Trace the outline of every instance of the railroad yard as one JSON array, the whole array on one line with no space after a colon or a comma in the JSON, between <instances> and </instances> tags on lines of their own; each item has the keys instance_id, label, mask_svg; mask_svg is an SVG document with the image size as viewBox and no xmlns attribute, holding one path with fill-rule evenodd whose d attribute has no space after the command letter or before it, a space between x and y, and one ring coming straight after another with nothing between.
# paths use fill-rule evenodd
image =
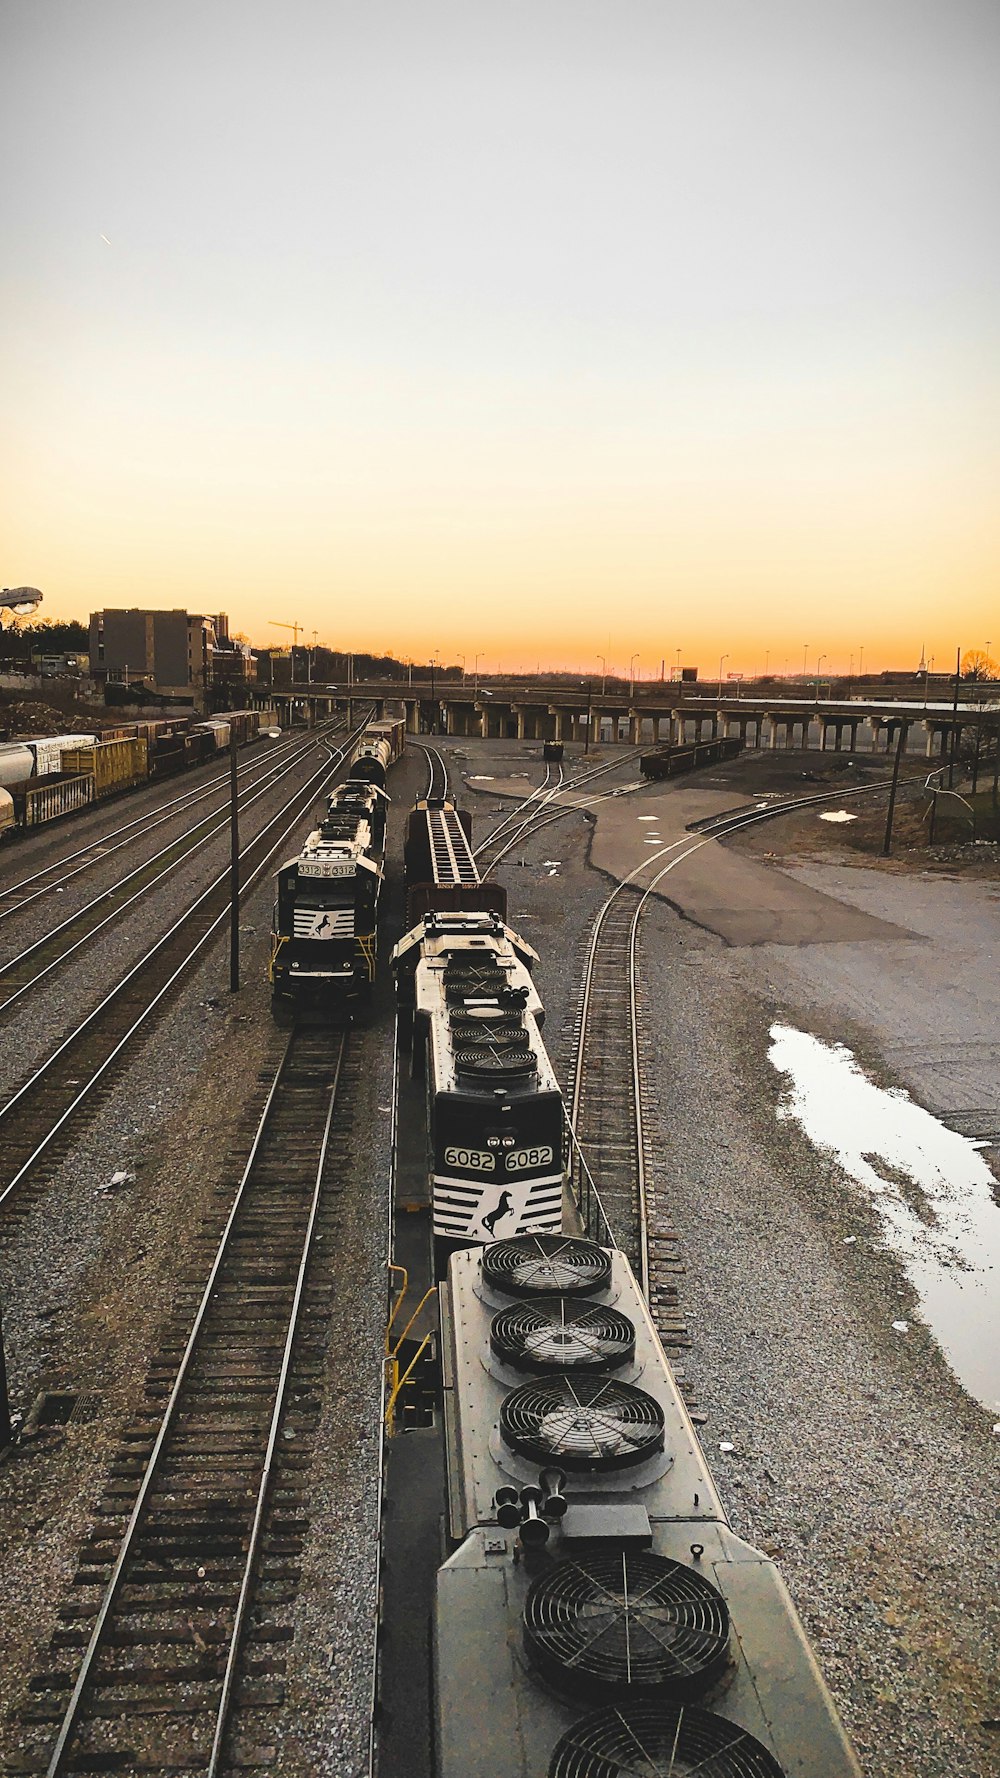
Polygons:
<instances>
[{"instance_id":1,"label":"railroad yard","mask_svg":"<svg viewBox=\"0 0 1000 1778\"><path fill-rule=\"evenodd\" d=\"M211 767L97 807L0 852L0 1009L5 1025L0 1123L0 1295L12 1402L19 1415L40 1406L0 1471L0 1610L6 1631L0 1702L4 1771L46 1772L133 1505L240 1180L249 1185L231 1253L204 1300L219 1357L204 1375L193 1362L168 1448L160 1523L144 1530L123 1574L124 1609L109 1638L128 1673L98 1652L73 1770L158 1770L169 1736L191 1770L209 1768L220 1646L229 1638L227 1594L249 1531L240 1521L203 1529L204 1474L246 1476L250 1520L257 1490L235 1417L220 1428L209 1416L271 1365L287 1390L272 1432L272 1483L250 1535L260 1540L220 1767L357 1778L369 1770L394 1069L392 984L383 961L402 932L402 817L427 785L427 756L413 741L392 774L380 971L370 1014L347 1037L292 1039L273 1022L266 976L274 869L305 833L346 737L319 731L260 742L240 755L247 800L240 993L229 993L225 888L228 786ZM865 1772L884 1778L988 1778L1000 1757L1000 1629L995 1582L995 1532L1000 1464L1000 1373L969 1358L930 1283L887 1238L878 1203L793 1114L776 1028L847 1046L882 1087L904 1090L979 1144L980 1163L1000 1171L1000 1009L995 992L998 883L879 871L822 848L783 867L781 820L730 846L693 827L760 795L764 761L735 760L674 782L642 783L634 748L567 749L563 791L532 742L433 739L480 843L544 779L555 792L545 825L519 833L492 868L509 893L509 921L536 949L548 1049L564 1091L584 1080L577 1048L590 931L616 885L631 878L609 911L594 987L614 1017L623 1006L633 918L647 1218L640 1228L628 1182L636 1159L581 1101L576 1127L618 1242L648 1267L650 1300L734 1528L777 1558ZM163 997L131 1036L140 1001L110 1009L81 1040L70 1033L130 970ZM302 1272L298 1330L269 1324L271 1270L295 1274L305 1233L316 1236ZM326 1156L313 1230L298 1223L316 1153ZM328 1082L327 1119L312 1137L295 1113ZM143 959L218 877L198 922ZM260 1123L271 1092L288 1100L283 1136ZM883 1179L914 1206L920 1188L886 1161ZM79 849L79 875L26 881ZM406 1771L383 1768L381 1778L422 1778L423 1748ZM95 1056L108 1069L75 1111ZM942 1262L954 1297L968 1260ZM590 767L610 768L582 790L569 787ZM996 1316L996 1285L973 1302ZM598 1041L613 1064L621 1033ZM28 1084L65 1038L61 1059Z\"/></svg>"}]
</instances>

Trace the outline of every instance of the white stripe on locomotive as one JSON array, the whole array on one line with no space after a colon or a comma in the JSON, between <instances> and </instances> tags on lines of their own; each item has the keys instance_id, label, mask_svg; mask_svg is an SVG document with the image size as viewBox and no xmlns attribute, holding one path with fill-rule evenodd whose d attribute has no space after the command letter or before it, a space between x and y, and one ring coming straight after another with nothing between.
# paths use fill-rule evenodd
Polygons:
<instances>
[{"instance_id":1,"label":"white stripe on locomotive","mask_svg":"<svg viewBox=\"0 0 1000 1778\"><path fill-rule=\"evenodd\" d=\"M461 1181L434 1175L434 1230L436 1234L476 1241L487 1241L516 1234L529 1227L536 1232L542 1228L558 1233L561 1227L562 1201L562 1175L549 1175L542 1179L484 1183Z\"/></svg>"}]
</instances>

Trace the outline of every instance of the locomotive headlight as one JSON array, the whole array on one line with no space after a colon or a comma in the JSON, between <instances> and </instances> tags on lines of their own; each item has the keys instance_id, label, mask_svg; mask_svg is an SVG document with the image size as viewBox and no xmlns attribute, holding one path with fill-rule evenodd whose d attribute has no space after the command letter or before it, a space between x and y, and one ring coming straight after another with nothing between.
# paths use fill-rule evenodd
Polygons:
<instances>
[{"instance_id":1,"label":"locomotive headlight","mask_svg":"<svg viewBox=\"0 0 1000 1778\"><path fill-rule=\"evenodd\" d=\"M487 1146L494 1149L500 1147L500 1138L496 1136L487 1137Z\"/></svg>"},{"instance_id":2,"label":"locomotive headlight","mask_svg":"<svg viewBox=\"0 0 1000 1778\"><path fill-rule=\"evenodd\" d=\"M502 1146L506 1149L513 1148L515 1145L515 1138L512 1136L507 1136L502 1139Z\"/></svg>"}]
</instances>

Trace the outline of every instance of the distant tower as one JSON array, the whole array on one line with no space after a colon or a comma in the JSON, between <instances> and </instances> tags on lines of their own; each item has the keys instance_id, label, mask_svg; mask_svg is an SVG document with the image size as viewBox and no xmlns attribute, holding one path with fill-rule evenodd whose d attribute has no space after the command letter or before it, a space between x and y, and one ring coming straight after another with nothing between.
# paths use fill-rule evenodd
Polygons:
<instances>
[{"instance_id":1,"label":"distant tower","mask_svg":"<svg viewBox=\"0 0 1000 1778\"><path fill-rule=\"evenodd\" d=\"M924 673L928 670L925 655L925 646L922 642L920 661L917 670L918 673Z\"/></svg>"}]
</instances>

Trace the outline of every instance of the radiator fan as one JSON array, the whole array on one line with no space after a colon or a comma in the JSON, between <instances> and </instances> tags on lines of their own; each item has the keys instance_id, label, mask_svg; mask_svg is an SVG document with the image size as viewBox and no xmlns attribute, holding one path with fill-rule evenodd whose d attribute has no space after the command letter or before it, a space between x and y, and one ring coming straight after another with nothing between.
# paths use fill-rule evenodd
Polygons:
<instances>
[{"instance_id":1,"label":"radiator fan","mask_svg":"<svg viewBox=\"0 0 1000 1778\"><path fill-rule=\"evenodd\" d=\"M504 970L484 966L459 969L447 967L444 973L446 1000L450 1004L467 1000L496 1000L507 985L507 975Z\"/></svg>"},{"instance_id":2,"label":"radiator fan","mask_svg":"<svg viewBox=\"0 0 1000 1778\"><path fill-rule=\"evenodd\" d=\"M550 1759L548 1778L695 1778L785 1778L780 1767L764 1746L742 1726L697 1707L684 1704L639 1705L603 1709L582 1719L559 1740Z\"/></svg>"},{"instance_id":3,"label":"radiator fan","mask_svg":"<svg viewBox=\"0 0 1000 1778\"><path fill-rule=\"evenodd\" d=\"M560 1375L523 1384L506 1396L500 1408L500 1431L507 1445L517 1453L543 1465L553 1463L571 1471L604 1472L639 1465L662 1451L664 1444L664 1415L657 1401L644 1391L611 1377Z\"/></svg>"},{"instance_id":4,"label":"radiator fan","mask_svg":"<svg viewBox=\"0 0 1000 1778\"><path fill-rule=\"evenodd\" d=\"M476 1080L487 1079L491 1081L521 1081L535 1074L537 1070L536 1059L531 1049L522 1043L493 1044L490 1048L479 1048L459 1051L456 1056L456 1064L463 1074Z\"/></svg>"},{"instance_id":5,"label":"radiator fan","mask_svg":"<svg viewBox=\"0 0 1000 1778\"><path fill-rule=\"evenodd\" d=\"M611 1256L595 1244L581 1238L553 1235L527 1235L497 1242L484 1249L482 1268L483 1281L508 1295L527 1298L558 1292L575 1295L589 1294L607 1288L611 1280Z\"/></svg>"},{"instance_id":6,"label":"radiator fan","mask_svg":"<svg viewBox=\"0 0 1000 1778\"><path fill-rule=\"evenodd\" d=\"M556 1687L593 1697L624 1698L663 1693L677 1697L700 1695L725 1670L729 1645L729 1612L720 1592L694 1569L644 1550L631 1550L616 1546L557 1562L532 1584L525 1603L523 1622L526 1649L542 1674Z\"/></svg>"},{"instance_id":7,"label":"radiator fan","mask_svg":"<svg viewBox=\"0 0 1000 1778\"><path fill-rule=\"evenodd\" d=\"M511 1305L494 1316L490 1334L491 1351L500 1362L517 1370L544 1373L556 1371L610 1371L632 1362L635 1350L635 1331L632 1323L622 1313L598 1303L551 1296Z\"/></svg>"}]
</instances>

